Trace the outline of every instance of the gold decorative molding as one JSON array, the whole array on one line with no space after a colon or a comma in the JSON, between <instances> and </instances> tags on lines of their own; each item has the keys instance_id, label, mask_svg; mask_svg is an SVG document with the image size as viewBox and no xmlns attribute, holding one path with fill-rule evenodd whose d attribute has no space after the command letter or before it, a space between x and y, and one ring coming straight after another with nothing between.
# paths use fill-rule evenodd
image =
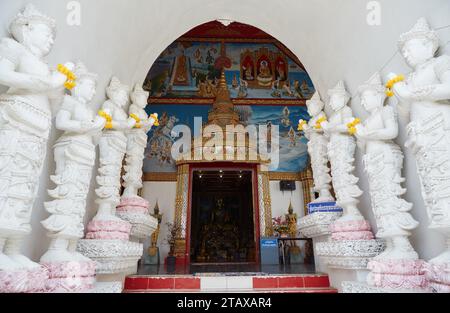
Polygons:
<instances>
[{"instance_id":1,"label":"gold decorative molding","mask_svg":"<svg viewBox=\"0 0 450 313\"><path fill-rule=\"evenodd\" d=\"M269 180L272 181L290 180L297 181L303 181L312 179L312 175L306 171L300 173L284 172L269 172ZM143 181L150 182L177 182L177 172L163 172L155 173L144 173ZM203 160L197 161L181 161L180 164L187 163L191 164L194 163L203 163L226 162L231 162L225 160L212 161L208 162ZM261 162L255 161L230 161L233 163L259 163Z\"/></svg>"},{"instance_id":2,"label":"gold decorative molding","mask_svg":"<svg viewBox=\"0 0 450 313\"><path fill-rule=\"evenodd\" d=\"M143 177L143 181L148 182L176 182L177 180L177 173L175 172L160 172L158 173L144 173Z\"/></svg>"},{"instance_id":3,"label":"gold decorative molding","mask_svg":"<svg viewBox=\"0 0 450 313\"><path fill-rule=\"evenodd\" d=\"M307 170L299 173L285 172L269 172L269 179L272 181L290 180L293 181L303 181L312 179L312 176L308 168Z\"/></svg>"},{"instance_id":4,"label":"gold decorative molding","mask_svg":"<svg viewBox=\"0 0 450 313\"><path fill-rule=\"evenodd\" d=\"M273 236L272 210L271 205L270 185L269 174L268 172L258 170L260 177L261 175L262 181L263 200L264 206L264 212L265 228L263 231L261 228L261 232L263 232L264 236L269 237Z\"/></svg>"}]
</instances>

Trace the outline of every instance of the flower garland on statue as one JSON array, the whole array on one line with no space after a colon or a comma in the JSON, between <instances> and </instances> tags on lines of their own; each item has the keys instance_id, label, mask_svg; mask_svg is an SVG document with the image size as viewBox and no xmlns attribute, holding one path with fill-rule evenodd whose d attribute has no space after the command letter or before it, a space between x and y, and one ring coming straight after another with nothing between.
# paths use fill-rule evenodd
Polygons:
<instances>
[{"instance_id":1,"label":"flower garland on statue","mask_svg":"<svg viewBox=\"0 0 450 313\"><path fill-rule=\"evenodd\" d=\"M314 126L314 128L318 130L322 129L322 125L320 125L324 122L328 120L327 119L326 117L320 117L316 122ZM306 124L308 123L305 120L301 119L299 121L298 127L298 131L303 131Z\"/></svg>"},{"instance_id":2,"label":"flower garland on statue","mask_svg":"<svg viewBox=\"0 0 450 313\"><path fill-rule=\"evenodd\" d=\"M315 125L314 128L318 130L322 129L322 125L321 124L326 121L327 121L327 118L323 116L324 117L322 117L317 120Z\"/></svg>"},{"instance_id":3,"label":"flower garland on statue","mask_svg":"<svg viewBox=\"0 0 450 313\"><path fill-rule=\"evenodd\" d=\"M106 120L105 129L111 129L113 128L112 121L112 116L110 114L103 110L100 110L98 113L98 115Z\"/></svg>"},{"instance_id":4,"label":"flower garland on statue","mask_svg":"<svg viewBox=\"0 0 450 313\"><path fill-rule=\"evenodd\" d=\"M131 115L130 113L130 117L133 118L136 122L136 123L134 127L138 129L140 129L142 125L141 124L141 120L137 115L132 113Z\"/></svg>"},{"instance_id":5,"label":"flower garland on statue","mask_svg":"<svg viewBox=\"0 0 450 313\"><path fill-rule=\"evenodd\" d=\"M307 123L305 120L301 119L299 121L298 127L298 131L303 131L304 129L304 127Z\"/></svg>"},{"instance_id":6,"label":"flower garland on statue","mask_svg":"<svg viewBox=\"0 0 450 313\"><path fill-rule=\"evenodd\" d=\"M154 113L149 116L151 117L149 117L152 122L152 126L158 127L160 125L159 123L158 114L156 113Z\"/></svg>"},{"instance_id":7,"label":"flower garland on statue","mask_svg":"<svg viewBox=\"0 0 450 313\"><path fill-rule=\"evenodd\" d=\"M361 120L359 118L355 118L353 121L347 124L348 131L350 135L352 135L356 134L357 131L356 126L361 123Z\"/></svg>"},{"instance_id":8,"label":"flower garland on statue","mask_svg":"<svg viewBox=\"0 0 450 313\"><path fill-rule=\"evenodd\" d=\"M98 113L98 115L106 120L105 129L113 129L113 123L112 125L113 120L111 115L106 111L101 109ZM159 114L155 113L150 115L151 126L155 126L158 127L159 125L158 115ZM137 115L132 113L131 115L130 113L130 118L133 118L136 122L134 128L140 129L142 127L141 120Z\"/></svg>"},{"instance_id":9,"label":"flower garland on statue","mask_svg":"<svg viewBox=\"0 0 450 313\"><path fill-rule=\"evenodd\" d=\"M64 83L64 87L69 90L72 90L76 85L75 81L76 81L77 78L76 75L65 66L61 64L58 64L57 68L58 72L59 72L66 76L67 78L66 82Z\"/></svg>"},{"instance_id":10,"label":"flower garland on statue","mask_svg":"<svg viewBox=\"0 0 450 313\"><path fill-rule=\"evenodd\" d=\"M393 93L392 89L396 83L404 81L404 79L405 79L403 75L397 75L397 76L388 81L386 85L387 91L386 89L386 94L389 98L390 97L394 96L394 91Z\"/></svg>"}]
</instances>

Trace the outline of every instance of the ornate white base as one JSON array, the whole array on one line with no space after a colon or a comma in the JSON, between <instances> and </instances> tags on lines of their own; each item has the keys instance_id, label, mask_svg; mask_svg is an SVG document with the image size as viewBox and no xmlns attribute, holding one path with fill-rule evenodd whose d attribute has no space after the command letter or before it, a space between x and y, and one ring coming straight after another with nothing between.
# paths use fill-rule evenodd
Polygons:
<instances>
[{"instance_id":1,"label":"ornate white base","mask_svg":"<svg viewBox=\"0 0 450 313\"><path fill-rule=\"evenodd\" d=\"M120 273L131 274L135 273L138 260L143 256L143 245L139 243L129 242L131 241L83 239L78 242L77 250L85 256L91 259L97 263L96 270L96 274L116 274Z\"/></svg>"},{"instance_id":2,"label":"ornate white base","mask_svg":"<svg viewBox=\"0 0 450 313\"><path fill-rule=\"evenodd\" d=\"M319 256L324 258L329 268L344 269L366 269L369 261L374 257L381 253L385 248L385 242L382 240L346 240L342 241L334 241L318 243L316 246L317 253Z\"/></svg>"},{"instance_id":3,"label":"ornate white base","mask_svg":"<svg viewBox=\"0 0 450 313\"><path fill-rule=\"evenodd\" d=\"M312 238L331 234L330 225L336 220L342 216L342 212L318 212L307 215L300 219L298 223L299 231L301 235L308 238Z\"/></svg>"},{"instance_id":4,"label":"ornate white base","mask_svg":"<svg viewBox=\"0 0 450 313\"><path fill-rule=\"evenodd\" d=\"M158 221L153 217L148 214L128 212L122 212L116 211L116 215L122 219L132 224L131 233L130 231L130 236L135 238L142 239L149 238L153 232L157 229Z\"/></svg>"},{"instance_id":5,"label":"ornate white base","mask_svg":"<svg viewBox=\"0 0 450 313\"><path fill-rule=\"evenodd\" d=\"M97 282L95 285L94 289L90 292L93 293L122 293L123 289L122 283L120 282Z\"/></svg>"},{"instance_id":6,"label":"ornate white base","mask_svg":"<svg viewBox=\"0 0 450 313\"><path fill-rule=\"evenodd\" d=\"M361 282L346 281L342 283L342 287L343 293L429 293L432 292L428 289L389 289L373 287Z\"/></svg>"}]
</instances>

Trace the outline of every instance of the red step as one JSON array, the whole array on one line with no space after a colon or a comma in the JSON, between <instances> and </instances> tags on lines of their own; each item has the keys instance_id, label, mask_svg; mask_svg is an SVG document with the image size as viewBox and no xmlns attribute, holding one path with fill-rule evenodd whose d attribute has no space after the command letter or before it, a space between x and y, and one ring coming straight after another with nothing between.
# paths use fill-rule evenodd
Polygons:
<instances>
[{"instance_id":1,"label":"red step","mask_svg":"<svg viewBox=\"0 0 450 313\"><path fill-rule=\"evenodd\" d=\"M328 275L322 274L293 274L291 275L248 276L205 276L181 275L142 276L136 275L130 276L126 278L124 292L143 292L145 293L172 292L259 292L263 293L267 292L294 293L336 293L337 289L331 288Z\"/></svg>"}]
</instances>

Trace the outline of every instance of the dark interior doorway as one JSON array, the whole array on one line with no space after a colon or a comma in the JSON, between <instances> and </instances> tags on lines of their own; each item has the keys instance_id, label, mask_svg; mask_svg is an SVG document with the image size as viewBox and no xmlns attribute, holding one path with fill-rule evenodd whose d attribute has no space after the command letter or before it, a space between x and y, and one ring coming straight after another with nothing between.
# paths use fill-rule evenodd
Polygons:
<instances>
[{"instance_id":1,"label":"dark interior doorway","mask_svg":"<svg viewBox=\"0 0 450 313\"><path fill-rule=\"evenodd\" d=\"M190 238L191 242L190 261L194 264L219 264L242 263L256 263L256 248L254 219L252 170L199 170L193 172L192 197L191 234Z\"/></svg>"}]
</instances>

